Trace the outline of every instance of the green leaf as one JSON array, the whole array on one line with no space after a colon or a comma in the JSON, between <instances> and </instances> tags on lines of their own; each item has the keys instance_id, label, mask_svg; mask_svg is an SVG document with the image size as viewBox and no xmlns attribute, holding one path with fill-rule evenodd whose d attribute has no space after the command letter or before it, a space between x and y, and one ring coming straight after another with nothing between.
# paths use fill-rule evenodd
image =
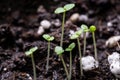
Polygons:
<instances>
[{"instance_id":1,"label":"green leaf","mask_svg":"<svg viewBox=\"0 0 120 80\"><path fill-rule=\"evenodd\" d=\"M53 41L54 39L54 37L52 35L49 39L49 41Z\"/></svg>"},{"instance_id":2,"label":"green leaf","mask_svg":"<svg viewBox=\"0 0 120 80\"><path fill-rule=\"evenodd\" d=\"M62 47L58 46L55 47L55 53L56 51L57 55L61 55L64 51Z\"/></svg>"},{"instance_id":3,"label":"green leaf","mask_svg":"<svg viewBox=\"0 0 120 80\"><path fill-rule=\"evenodd\" d=\"M47 40L51 37L47 34L44 34L43 37L46 41Z\"/></svg>"},{"instance_id":4,"label":"green leaf","mask_svg":"<svg viewBox=\"0 0 120 80\"><path fill-rule=\"evenodd\" d=\"M75 34L74 34L69 38L72 39L77 39L79 36Z\"/></svg>"},{"instance_id":5,"label":"green leaf","mask_svg":"<svg viewBox=\"0 0 120 80\"><path fill-rule=\"evenodd\" d=\"M26 56L28 56L34 53L38 48L39 47L34 47L30 49L30 50L25 52Z\"/></svg>"},{"instance_id":6,"label":"green leaf","mask_svg":"<svg viewBox=\"0 0 120 80\"><path fill-rule=\"evenodd\" d=\"M93 32L97 29L96 28L93 24L92 26L90 26L89 30L91 31L89 32Z\"/></svg>"},{"instance_id":7,"label":"green leaf","mask_svg":"<svg viewBox=\"0 0 120 80\"><path fill-rule=\"evenodd\" d=\"M59 14L65 12L65 9L61 7L57 8L54 12L55 14Z\"/></svg>"},{"instance_id":8,"label":"green leaf","mask_svg":"<svg viewBox=\"0 0 120 80\"><path fill-rule=\"evenodd\" d=\"M72 43L68 46L69 47L64 50L66 51L72 51L75 46L75 43Z\"/></svg>"},{"instance_id":9,"label":"green leaf","mask_svg":"<svg viewBox=\"0 0 120 80\"><path fill-rule=\"evenodd\" d=\"M75 7L75 4L66 4L64 7L65 11L69 11L70 10L74 7Z\"/></svg>"},{"instance_id":10,"label":"green leaf","mask_svg":"<svg viewBox=\"0 0 120 80\"><path fill-rule=\"evenodd\" d=\"M81 29L75 32L75 34L79 36L83 33L83 30Z\"/></svg>"},{"instance_id":11,"label":"green leaf","mask_svg":"<svg viewBox=\"0 0 120 80\"><path fill-rule=\"evenodd\" d=\"M47 34L45 34L44 33L43 38L48 41L53 41L54 39L54 37Z\"/></svg>"},{"instance_id":12,"label":"green leaf","mask_svg":"<svg viewBox=\"0 0 120 80\"><path fill-rule=\"evenodd\" d=\"M89 30L87 25L83 24L82 23L81 28L84 32L88 32Z\"/></svg>"},{"instance_id":13,"label":"green leaf","mask_svg":"<svg viewBox=\"0 0 120 80\"><path fill-rule=\"evenodd\" d=\"M26 51L25 53L27 57L28 56L32 54L30 51Z\"/></svg>"}]
</instances>

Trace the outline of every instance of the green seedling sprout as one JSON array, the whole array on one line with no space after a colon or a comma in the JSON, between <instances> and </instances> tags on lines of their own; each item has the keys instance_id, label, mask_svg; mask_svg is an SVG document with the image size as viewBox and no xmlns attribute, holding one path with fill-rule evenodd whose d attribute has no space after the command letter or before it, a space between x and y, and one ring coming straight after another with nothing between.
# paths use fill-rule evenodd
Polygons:
<instances>
[{"instance_id":1,"label":"green seedling sprout","mask_svg":"<svg viewBox=\"0 0 120 80\"><path fill-rule=\"evenodd\" d=\"M68 48L65 49L65 51L69 51L70 53L70 63L69 76L69 80L71 80L72 72L72 51L75 47L75 43L71 43L68 47Z\"/></svg>"},{"instance_id":2,"label":"green seedling sprout","mask_svg":"<svg viewBox=\"0 0 120 80\"><path fill-rule=\"evenodd\" d=\"M76 30L75 34L74 34L69 38L72 39L77 39L78 47L79 52L80 64L80 72L81 76L83 76L83 72L82 68L81 59L82 55L81 57L82 52L81 54L81 49L80 44L79 37L83 32L83 30L81 29L77 31Z\"/></svg>"},{"instance_id":3,"label":"green seedling sprout","mask_svg":"<svg viewBox=\"0 0 120 80\"><path fill-rule=\"evenodd\" d=\"M65 17L66 11L68 11L72 9L75 5L76 4L67 4L63 7L59 7L53 12L56 14L58 14L63 13L62 24L62 31L60 44L61 48L63 46L63 42L64 30Z\"/></svg>"},{"instance_id":4,"label":"green seedling sprout","mask_svg":"<svg viewBox=\"0 0 120 80\"><path fill-rule=\"evenodd\" d=\"M47 72L49 68L49 62L50 50L50 42L54 40L54 37L47 34L45 34L44 33L43 38L48 41L48 46L47 57L46 70Z\"/></svg>"},{"instance_id":5,"label":"green seedling sprout","mask_svg":"<svg viewBox=\"0 0 120 80\"><path fill-rule=\"evenodd\" d=\"M82 24L81 27L82 31L83 29L83 33L84 41L83 39L84 42L83 53L85 56L86 48L86 32L90 31L89 30L87 26L87 25Z\"/></svg>"},{"instance_id":6,"label":"green seedling sprout","mask_svg":"<svg viewBox=\"0 0 120 80\"><path fill-rule=\"evenodd\" d=\"M55 53L56 51L57 55L59 55L60 58L64 67L66 74L66 75L68 79L69 80L69 76L67 68L64 60L62 54L64 53L64 49L62 47L58 46L55 47Z\"/></svg>"},{"instance_id":7,"label":"green seedling sprout","mask_svg":"<svg viewBox=\"0 0 120 80\"><path fill-rule=\"evenodd\" d=\"M97 51L95 38L95 33L94 33L96 30L96 28L93 24L92 27L91 25L89 29L92 34L93 39L94 49L95 59L98 60L97 55Z\"/></svg>"},{"instance_id":8,"label":"green seedling sprout","mask_svg":"<svg viewBox=\"0 0 120 80\"><path fill-rule=\"evenodd\" d=\"M34 80L36 80L36 71L34 58L33 54L38 48L39 47L34 47L29 50L25 52L26 56L31 56L32 63L33 67L33 70Z\"/></svg>"}]
</instances>

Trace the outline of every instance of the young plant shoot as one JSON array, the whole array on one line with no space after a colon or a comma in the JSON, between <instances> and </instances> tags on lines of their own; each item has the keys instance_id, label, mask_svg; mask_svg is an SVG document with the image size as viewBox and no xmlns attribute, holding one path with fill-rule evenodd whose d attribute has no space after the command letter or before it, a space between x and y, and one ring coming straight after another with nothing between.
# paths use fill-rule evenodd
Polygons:
<instances>
[{"instance_id":1,"label":"young plant shoot","mask_svg":"<svg viewBox=\"0 0 120 80\"><path fill-rule=\"evenodd\" d=\"M64 67L66 74L66 75L68 79L69 80L69 76L67 68L64 60L62 56L62 53L64 53L64 49L62 47L58 46L55 47L55 53L56 51L57 55L59 55L60 58Z\"/></svg>"},{"instance_id":2,"label":"young plant shoot","mask_svg":"<svg viewBox=\"0 0 120 80\"><path fill-rule=\"evenodd\" d=\"M34 47L29 50L25 52L26 56L31 56L32 63L33 67L33 71L34 79L32 80L36 80L36 71L34 59L33 53L38 49L38 47Z\"/></svg>"},{"instance_id":3,"label":"young plant shoot","mask_svg":"<svg viewBox=\"0 0 120 80\"><path fill-rule=\"evenodd\" d=\"M69 51L70 53L70 63L69 76L69 80L71 80L72 72L72 51L75 47L75 43L71 43L68 47L68 48L65 49L65 51Z\"/></svg>"},{"instance_id":4,"label":"young plant shoot","mask_svg":"<svg viewBox=\"0 0 120 80\"><path fill-rule=\"evenodd\" d=\"M48 46L47 57L46 70L47 72L49 68L49 62L50 50L50 42L54 40L54 37L47 34L45 34L44 33L43 38L48 41Z\"/></svg>"},{"instance_id":5,"label":"young plant shoot","mask_svg":"<svg viewBox=\"0 0 120 80\"><path fill-rule=\"evenodd\" d=\"M83 75L83 73L81 60L82 55L81 57L82 52L81 54L81 49L80 45L79 36L82 34L83 30L81 29L77 31L76 30L75 34L74 34L69 38L72 39L77 39L78 47L79 52L80 64L80 73L82 77Z\"/></svg>"},{"instance_id":6,"label":"young plant shoot","mask_svg":"<svg viewBox=\"0 0 120 80\"><path fill-rule=\"evenodd\" d=\"M81 28L83 31L84 42L83 53L85 56L86 48L86 32L90 31L89 30L87 26L87 25L82 24L81 27Z\"/></svg>"},{"instance_id":7,"label":"young plant shoot","mask_svg":"<svg viewBox=\"0 0 120 80\"><path fill-rule=\"evenodd\" d=\"M59 7L56 9L54 13L57 14L63 13L62 24L62 31L60 44L61 48L63 46L63 42L64 30L65 17L66 12L72 9L75 5L76 4L67 4L63 7Z\"/></svg>"},{"instance_id":8,"label":"young plant shoot","mask_svg":"<svg viewBox=\"0 0 120 80\"><path fill-rule=\"evenodd\" d=\"M98 60L97 55L97 51L95 38L95 33L94 33L96 30L96 28L93 24L92 27L91 25L89 29L92 34L93 39L94 49L95 59Z\"/></svg>"}]
</instances>

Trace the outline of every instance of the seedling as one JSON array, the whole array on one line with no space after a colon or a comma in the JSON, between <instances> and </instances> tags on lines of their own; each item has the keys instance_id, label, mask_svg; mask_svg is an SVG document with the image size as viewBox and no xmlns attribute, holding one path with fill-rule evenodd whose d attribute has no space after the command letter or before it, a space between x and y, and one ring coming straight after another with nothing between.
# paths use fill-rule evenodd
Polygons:
<instances>
[{"instance_id":1,"label":"seedling","mask_svg":"<svg viewBox=\"0 0 120 80\"><path fill-rule=\"evenodd\" d=\"M48 71L49 67L49 62L50 50L50 42L54 40L54 37L47 34L45 34L44 33L43 38L48 41L48 45L47 58L47 62L46 67L46 71Z\"/></svg>"},{"instance_id":2,"label":"seedling","mask_svg":"<svg viewBox=\"0 0 120 80\"><path fill-rule=\"evenodd\" d=\"M96 30L96 28L93 24L92 27L91 25L89 29L92 34L93 39L94 49L95 59L98 60L97 55L97 51L95 38L95 33L94 33Z\"/></svg>"},{"instance_id":3,"label":"seedling","mask_svg":"<svg viewBox=\"0 0 120 80\"><path fill-rule=\"evenodd\" d=\"M75 34L74 34L69 38L72 39L77 39L78 47L79 52L80 64L80 73L82 77L83 75L83 73L81 60L81 53L82 55L81 50L80 44L79 37L82 33L83 31L81 28L80 30L75 32Z\"/></svg>"},{"instance_id":4,"label":"seedling","mask_svg":"<svg viewBox=\"0 0 120 80\"><path fill-rule=\"evenodd\" d=\"M62 31L60 44L61 48L63 46L63 42L64 30L65 17L66 11L68 11L72 9L75 5L76 4L67 4L63 7L59 7L56 9L54 13L57 14L63 13L62 24Z\"/></svg>"},{"instance_id":5,"label":"seedling","mask_svg":"<svg viewBox=\"0 0 120 80\"><path fill-rule=\"evenodd\" d=\"M64 60L62 54L64 53L64 49L62 47L58 46L55 47L55 53L56 51L57 55L59 55L60 58L64 67L68 80L69 80L69 76L67 68Z\"/></svg>"},{"instance_id":6,"label":"seedling","mask_svg":"<svg viewBox=\"0 0 120 80\"><path fill-rule=\"evenodd\" d=\"M65 49L65 51L69 51L70 53L70 63L69 76L69 80L71 80L72 72L72 51L74 47L75 49L75 43L72 43L68 46L69 47Z\"/></svg>"},{"instance_id":7,"label":"seedling","mask_svg":"<svg viewBox=\"0 0 120 80\"><path fill-rule=\"evenodd\" d=\"M84 33L83 32L84 40L84 44L83 53L85 56L86 48L86 32L90 31L89 30L87 26L87 25L82 24L81 26L81 30L82 29Z\"/></svg>"},{"instance_id":8,"label":"seedling","mask_svg":"<svg viewBox=\"0 0 120 80\"><path fill-rule=\"evenodd\" d=\"M33 54L38 48L39 47L34 47L25 52L26 56L31 56L32 63L33 67L33 70L34 80L36 80L36 71L34 58Z\"/></svg>"}]
</instances>

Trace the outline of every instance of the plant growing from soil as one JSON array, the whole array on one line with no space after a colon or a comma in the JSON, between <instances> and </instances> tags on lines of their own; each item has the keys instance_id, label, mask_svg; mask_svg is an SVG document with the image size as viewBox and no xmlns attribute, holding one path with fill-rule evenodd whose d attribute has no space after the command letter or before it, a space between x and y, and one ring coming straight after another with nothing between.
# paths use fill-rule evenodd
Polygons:
<instances>
[{"instance_id":1,"label":"plant growing from soil","mask_svg":"<svg viewBox=\"0 0 120 80\"><path fill-rule=\"evenodd\" d=\"M59 7L56 9L54 13L57 14L63 13L62 24L62 31L60 44L61 48L63 46L63 42L64 30L65 17L66 11L68 11L72 9L75 5L76 4L67 4L63 7Z\"/></svg>"},{"instance_id":2,"label":"plant growing from soil","mask_svg":"<svg viewBox=\"0 0 120 80\"><path fill-rule=\"evenodd\" d=\"M98 60L97 55L97 51L95 38L95 33L94 33L96 30L96 28L93 24L92 27L91 25L89 29L92 34L93 41L94 47L94 49L95 59Z\"/></svg>"},{"instance_id":3,"label":"plant growing from soil","mask_svg":"<svg viewBox=\"0 0 120 80\"><path fill-rule=\"evenodd\" d=\"M86 32L90 31L89 30L87 25L83 24L81 26L82 31L83 29L83 33L84 41L83 39L84 42L83 53L85 56L86 48Z\"/></svg>"},{"instance_id":4,"label":"plant growing from soil","mask_svg":"<svg viewBox=\"0 0 120 80\"><path fill-rule=\"evenodd\" d=\"M49 62L50 50L50 42L54 40L54 37L47 34L45 34L44 33L43 38L48 41L48 45L47 58L47 62L46 67L46 71L48 71L49 67Z\"/></svg>"},{"instance_id":5,"label":"plant growing from soil","mask_svg":"<svg viewBox=\"0 0 120 80\"><path fill-rule=\"evenodd\" d=\"M82 77L83 75L83 73L81 60L82 54L81 56L82 52L81 54L81 49L80 45L79 36L82 34L83 30L81 29L77 31L69 38L72 39L77 39L78 48L79 52L80 64L80 73Z\"/></svg>"},{"instance_id":6,"label":"plant growing from soil","mask_svg":"<svg viewBox=\"0 0 120 80\"><path fill-rule=\"evenodd\" d=\"M33 70L34 80L36 80L36 71L34 58L33 54L38 48L39 47L34 47L25 52L26 56L31 56L32 63L33 67Z\"/></svg>"},{"instance_id":7,"label":"plant growing from soil","mask_svg":"<svg viewBox=\"0 0 120 80\"><path fill-rule=\"evenodd\" d=\"M68 47L68 48L65 49L65 51L69 51L70 53L70 63L69 76L69 80L71 80L72 72L72 51L75 47L75 43L71 43Z\"/></svg>"},{"instance_id":8,"label":"plant growing from soil","mask_svg":"<svg viewBox=\"0 0 120 80\"><path fill-rule=\"evenodd\" d=\"M64 67L68 80L69 80L69 76L67 68L64 60L62 56L62 53L64 53L64 49L62 47L58 46L55 47L55 53L56 51L57 55L59 55L60 58Z\"/></svg>"}]
</instances>

